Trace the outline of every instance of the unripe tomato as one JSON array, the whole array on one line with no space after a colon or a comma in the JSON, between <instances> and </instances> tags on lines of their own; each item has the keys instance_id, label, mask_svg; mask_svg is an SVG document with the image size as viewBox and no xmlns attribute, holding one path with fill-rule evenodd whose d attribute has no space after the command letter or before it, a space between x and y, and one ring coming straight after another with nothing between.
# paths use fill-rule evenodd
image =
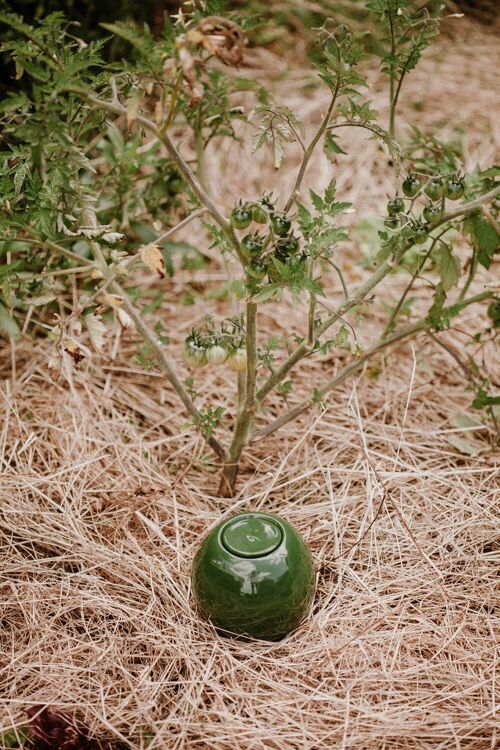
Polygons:
<instances>
[{"instance_id":1,"label":"unripe tomato","mask_svg":"<svg viewBox=\"0 0 500 750\"><path fill-rule=\"evenodd\" d=\"M427 241L428 237L428 230L424 225L420 224L421 225L416 225L413 229L413 241L417 244L423 244Z\"/></svg>"},{"instance_id":2,"label":"unripe tomato","mask_svg":"<svg viewBox=\"0 0 500 750\"><path fill-rule=\"evenodd\" d=\"M251 259L245 269L247 274L258 281L262 280L266 276L267 272L267 266L263 263L255 259Z\"/></svg>"},{"instance_id":3,"label":"unripe tomato","mask_svg":"<svg viewBox=\"0 0 500 750\"><path fill-rule=\"evenodd\" d=\"M220 365L225 363L228 357L228 352L226 348L220 344L214 344L206 349L206 358L208 362L213 365Z\"/></svg>"},{"instance_id":4,"label":"unripe tomato","mask_svg":"<svg viewBox=\"0 0 500 750\"><path fill-rule=\"evenodd\" d=\"M487 313L489 317L492 321L495 328L500 327L500 300L496 300L491 302L487 309Z\"/></svg>"},{"instance_id":5,"label":"unripe tomato","mask_svg":"<svg viewBox=\"0 0 500 750\"><path fill-rule=\"evenodd\" d=\"M262 206L263 205L256 204L252 206L252 217L254 222L261 224L267 224L268 215Z\"/></svg>"},{"instance_id":6,"label":"unripe tomato","mask_svg":"<svg viewBox=\"0 0 500 750\"><path fill-rule=\"evenodd\" d=\"M280 215L276 215L272 217L271 223L274 234L280 237L286 236L289 232L291 228L291 221L285 217Z\"/></svg>"},{"instance_id":7,"label":"unripe tomato","mask_svg":"<svg viewBox=\"0 0 500 750\"><path fill-rule=\"evenodd\" d=\"M230 219L232 224L235 228L240 230L247 228L250 224L252 220L252 213L250 209L246 206L236 206L231 213Z\"/></svg>"},{"instance_id":8,"label":"unripe tomato","mask_svg":"<svg viewBox=\"0 0 500 750\"><path fill-rule=\"evenodd\" d=\"M405 205L403 199L397 196L395 198L388 201L387 206L387 212L389 216L394 216L404 211Z\"/></svg>"},{"instance_id":9,"label":"unripe tomato","mask_svg":"<svg viewBox=\"0 0 500 750\"><path fill-rule=\"evenodd\" d=\"M428 205L424 207L422 214L423 218L428 222L433 222L437 220L441 215L441 208L432 205Z\"/></svg>"},{"instance_id":10,"label":"unripe tomato","mask_svg":"<svg viewBox=\"0 0 500 750\"><path fill-rule=\"evenodd\" d=\"M395 216L390 216L384 220L384 225L388 228L392 229L396 229L399 225L399 219Z\"/></svg>"},{"instance_id":11,"label":"unripe tomato","mask_svg":"<svg viewBox=\"0 0 500 750\"><path fill-rule=\"evenodd\" d=\"M278 256L286 256L295 255L299 251L300 247L299 239L293 235L289 235L279 240L276 244L276 250Z\"/></svg>"},{"instance_id":12,"label":"unripe tomato","mask_svg":"<svg viewBox=\"0 0 500 750\"><path fill-rule=\"evenodd\" d=\"M170 195L175 195L181 192L183 188L183 181L181 177L178 173L174 173L169 176L167 183L167 190Z\"/></svg>"},{"instance_id":13,"label":"unripe tomato","mask_svg":"<svg viewBox=\"0 0 500 750\"><path fill-rule=\"evenodd\" d=\"M246 370L247 362L247 358L245 348L240 347L230 352L227 361L228 365L230 369L236 372L243 372Z\"/></svg>"},{"instance_id":14,"label":"unripe tomato","mask_svg":"<svg viewBox=\"0 0 500 750\"><path fill-rule=\"evenodd\" d=\"M248 234L242 239L241 244L243 250L246 255L252 257L257 257L261 254L262 250L263 240L258 234L254 233L252 234Z\"/></svg>"},{"instance_id":15,"label":"unripe tomato","mask_svg":"<svg viewBox=\"0 0 500 750\"><path fill-rule=\"evenodd\" d=\"M412 198L416 196L419 191L421 187L421 181L419 177L414 173L410 173L405 180L402 185L402 190L405 196Z\"/></svg>"},{"instance_id":16,"label":"unripe tomato","mask_svg":"<svg viewBox=\"0 0 500 750\"><path fill-rule=\"evenodd\" d=\"M463 196L464 192L464 185L463 180L456 177L453 177L446 180L444 188L445 196L450 200L458 200Z\"/></svg>"},{"instance_id":17,"label":"unripe tomato","mask_svg":"<svg viewBox=\"0 0 500 750\"><path fill-rule=\"evenodd\" d=\"M443 185L440 179L432 178L427 183L424 188L425 194L433 201L437 201L442 197L443 193Z\"/></svg>"},{"instance_id":18,"label":"unripe tomato","mask_svg":"<svg viewBox=\"0 0 500 750\"><path fill-rule=\"evenodd\" d=\"M183 353L185 362L191 367L195 369L201 368L207 364L207 355L205 347L189 338L186 341Z\"/></svg>"}]
</instances>

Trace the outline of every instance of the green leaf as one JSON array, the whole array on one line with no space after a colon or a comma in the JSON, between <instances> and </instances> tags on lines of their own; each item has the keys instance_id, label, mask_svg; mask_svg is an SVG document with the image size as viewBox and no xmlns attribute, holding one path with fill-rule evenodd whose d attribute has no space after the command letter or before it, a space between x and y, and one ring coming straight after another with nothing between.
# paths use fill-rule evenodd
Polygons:
<instances>
[{"instance_id":1,"label":"green leaf","mask_svg":"<svg viewBox=\"0 0 500 750\"><path fill-rule=\"evenodd\" d=\"M438 272L444 289L446 292L460 280L461 268L459 259L452 252L450 247L444 243L440 243L433 253L433 257L436 263Z\"/></svg>"},{"instance_id":2,"label":"green leaf","mask_svg":"<svg viewBox=\"0 0 500 750\"><path fill-rule=\"evenodd\" d=\"M265 286L251 298L253 302L264 302L270 299L279 291L280 287L277 283L272 283Z\"/></svg>"},{"instance_id":3,"label":"green leaf","mask_svg":"<svg viewBox=\"0 0 500 750\"><path fill-rule=\"evenodd\" d=\"M488 406L499 405L500 403L500 396L489 396L484 389L479 389L479 390L472 404L473 408L478 409L482 409Z\"/></svg>"},{"instance_id":4,"label":"green leaf","mask_svg":"<svg viewBox=\"0 0 500 750\"><path fill-rule=\"evenodd\" d=\"M494 255L500 248L500 236L494 227L481 215L476 214L465 219L463 223L464 234L469 235L472 244L477 253L478 262L489 270Z\"/></svg>"},{"instance_id":5,"label":"green leaf","mask_svg":"<svg viewBox=\"0 0 500 750\"><path fill-rule=\"evenodd\" d=\"M25 727L20 727L16 729L11 729L4 732L0 736L1 747L6 749L15 748L20 748L24 746L28 738L28 729Z\"/></svg>"},{"instance_id":6,"label":"green leaf","mask_svg":"<svg viewBox=\"0 0 500 750\"><path fill-rule=\"evenodd\" d=\"M439 331L445 330L449 325L449 317L444 310L444 303L446 299L446 293L441 282L436 287L434 295L434 302L428 313L428 319L434 330Z\"/></svg>"},{"instance_id":7,"label":"green leaf","mask_svg":"<svg viewBox=\"0 0 500 750\"><path fill-rule=\"evenodd\" d=\"M323 199L316 193L312 190L309 191L311 199L311 200L314 206L318 212L320 212L324 209L325 205Z\"/></svg>"},{"instance_id":8,"label":"green leaf","mask_svg":"<svg viewBox=\"0 0 500 750\"><path fill-rule=\"evenodd\" d=\"M341 346L347 343L348 337L348 330L346 326L342 325L337 333L334 338L333 342L335 346Z\"/></svg>"},{"instance_id":9,"label":"green leaf","mask_svg":"<svg viewBox=\"0 0 500 750\"><path fill-rule=\"evenodd\" d=\"M347 155L347 152L342 149L337 142L336 138L331 131L328 131L325 138L324 145L324 151L327 157L330 161L334 161L337 154Z\"/></svg>"},{"instance_id":10,"label":"green leaf","mask_svg":"<svg viewBox=\"0 0 500 750\"><path fill-rule=\"evenodd\" d=\"M0 303L0 331L2 331L8 336L14 338L18 338L20 334L19 327L15 319L11 316L6 308Z\"/></svg>"}]
</instances>

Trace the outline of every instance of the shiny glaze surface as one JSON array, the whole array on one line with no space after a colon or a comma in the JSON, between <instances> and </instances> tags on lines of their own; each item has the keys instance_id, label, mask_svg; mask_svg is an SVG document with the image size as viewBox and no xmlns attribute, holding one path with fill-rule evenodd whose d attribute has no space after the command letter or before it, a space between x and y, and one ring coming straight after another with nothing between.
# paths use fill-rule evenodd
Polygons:
<instances>
[{"instance_id":1,"label":"shiny glaze surface","mask_svg":"<svg viewBox=\"0 0 500 750\"><path fill-rule=\"evenodd\" d=\"M314 567L310 553L303 539L291 525L277 516L261 513L245 513L231 518L218 525L203 541L195 557L192 575L193 589L199 611L202 617L211 621L217 629L226 633L249 636L267 640L276 640L283 637L301 622L309 610L314 593ZM263 527L271 534L273 542L269 547L272 551L257 557L244 557L231 551L225 543L225 531L229 540L244 539L245 518L252 532ZM243 553L251 554L255 543L251 535L249 546L242 548ZM277 529L278 533L274 535L273 529Z\"/></svg>"}]
</instances>

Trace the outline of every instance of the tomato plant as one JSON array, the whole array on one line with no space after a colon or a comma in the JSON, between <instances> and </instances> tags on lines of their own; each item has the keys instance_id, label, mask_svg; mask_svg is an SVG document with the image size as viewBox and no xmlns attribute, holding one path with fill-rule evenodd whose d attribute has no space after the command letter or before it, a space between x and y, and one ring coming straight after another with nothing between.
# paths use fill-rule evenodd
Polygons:
<instances>
[{"instance_id":1,"label":"tomato plant","mask_svg":"<svg viewBox=\"0 0 500 750\"><path fill-rule=\"evenodd\" d=\"M3 131L0 158L0 327L8 337L48 335L53 349L49 367L56 378L97 354L106 356L109 326L133 330L141 342L136 359L146 368L160 368L221 466L220 494L233 494L242 452L314 406L372 357L405 339L429 334L434 341L469 304L484 303L489 323L473 337L480 345L498 335L498 300L493 282L474 294L468 293L479 266L491 270L498 247L499 169L493 167L466 174L458 152L415 127L408 141L398 138L397 113L405 81L438 30L440 19L406 0L367 0L365 7L379 36L376 52L387 86L389 116L386 124L370 104L364 72L368 50L364 35L327 19L317 35L314 63L318 81L329 93L329 104L316 131L307 132L300 118L260 85L235 75L246 46L245 17L211 15L201 2L172 18L159 38L120 21L104 27L130 49L129 59L109 65L101 57L106 40L81 43L58 13L31 25L15 14L0 14L0 22L11 30L2 50L19 85L6 93L0 104ZM346 282L340 260L349 235L344 215L352 206L338 195L335 179L321 192L308 185L308 166L317 148L341 170L350 128L362 128L375 140L394 170L394 193L388 200L371 273L354 289ZM210 318L188 334L183 347L184 366L176 364L175 349L160 327L147 321L162 303L136 281L136 271L148 269L161 287L178 266L193 270L208 262L201 249L170 241L173 235L191 222L202 222L210 248L217 248L231 272L224 296L232 313L218 322ZM278 177L273 195L255 195L251 187L228 208L214 200L204 156L211 141L234 138L236 118L255 130L254 149L267 149L274 170L285 169L287 145L296 142L303 156L286 194ZM355 332L363 317L349 321L348 315L383 296L379 286L392 274L409 275L405 291L391 308L379 337L364 350ZM262 342L258 311L270 301L279 303L286 294L306 311L307 326ZM308 384L307 396L292 403L294 376L305 358L320 357L334 347L349 348L349 361L322 383ZM213 366L235 372L235 404L229 416L221 405L202 403L194 383L198 370ZM477 376L473 373L474 407L485 409L495 424L497 399L487 378ZM337 280L339 299L327 301L324 280L328 272ZM253 91L254 109L248 113L234 99L242 90ZM264 403L274 391L282 413L271 416ZM465 262L456 250L457 237L470 244ZM419 302L420 316L411 312L412 299ZM224 428L232 432L226 445L221 437ZM416 292L416 281L431 279Z\"/></svg>"}]
</instances>

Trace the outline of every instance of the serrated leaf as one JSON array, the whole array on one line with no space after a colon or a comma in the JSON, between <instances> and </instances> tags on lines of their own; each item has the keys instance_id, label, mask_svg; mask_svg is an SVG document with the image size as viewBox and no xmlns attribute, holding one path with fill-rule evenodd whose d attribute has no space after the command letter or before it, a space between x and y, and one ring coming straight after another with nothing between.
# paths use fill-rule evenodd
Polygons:
<instances>
[{"instance_id":1,"label":"serrated leaf","mask_svg":"<svg viewBox=\"0 0 500 750\"><path fill-rule=\"evenodd\" d=\"M433 258L436 262L437 268L444 290L447 291L455 285L460 280L461 268L459 259L452 252L450 247L444 243L440 243L437 248L433 251Z\"/></svg>"},{"instance_id":2,"label":"serrated leaf","mask_svg":"<svg viewBox=\"0 0 500 750\"><path fill-rule=\"evenodd\" d=\"M166 269L163 256L159 246L153 243L149 243L139 249L139 252L141 260L150 270L158 274L159 278L165 278L166 274Z\"/></svg>"},{"instance_id":3,"label":"serrated leaf","mask_svg":"<svg viewBox=\"0 0 500 750\"><path fill-rule=\"evenodd\" d=\"M466 218L463 223L464 234L469 235L472 244L477 253L478 262L489 270L494 255L500 248L500 236L494 227L481 215L477 214Z\"/></svg>"},{"instance_id":4,"label":"serrated leaf","mask_svg":"<svg viewBox=\"0 0 500 750\"><path fill-rule=\"evenodd\" d=\"M343 324L335 336L333 340L334 346L342 346L347 342L348 338L348 329Z\"/></svg>"},{"instance_id":5,"label":"serrated leaf","mask_svg":"<svg viewBox=\"0 0 500 750\"><path fill-rule=\"evenodd\" d=\"M330 161L334 161L336 156L340 154L347 155L347 152L343 150L337 142L336 138L330 130L325 137L324 146L324 151L327 157Z\"/></svg>"},{"instance_id":6,"label":"serrated leaf","mask_svg":"<svg viewBox=\"0 0 500 750\"><path fill-rule=\"evenodd\" d=\"M312 190L309 191L312 203L318 212L324 211L323 210L325 206L324 200L316 193Z\"/></svg>"}]
</instances>

